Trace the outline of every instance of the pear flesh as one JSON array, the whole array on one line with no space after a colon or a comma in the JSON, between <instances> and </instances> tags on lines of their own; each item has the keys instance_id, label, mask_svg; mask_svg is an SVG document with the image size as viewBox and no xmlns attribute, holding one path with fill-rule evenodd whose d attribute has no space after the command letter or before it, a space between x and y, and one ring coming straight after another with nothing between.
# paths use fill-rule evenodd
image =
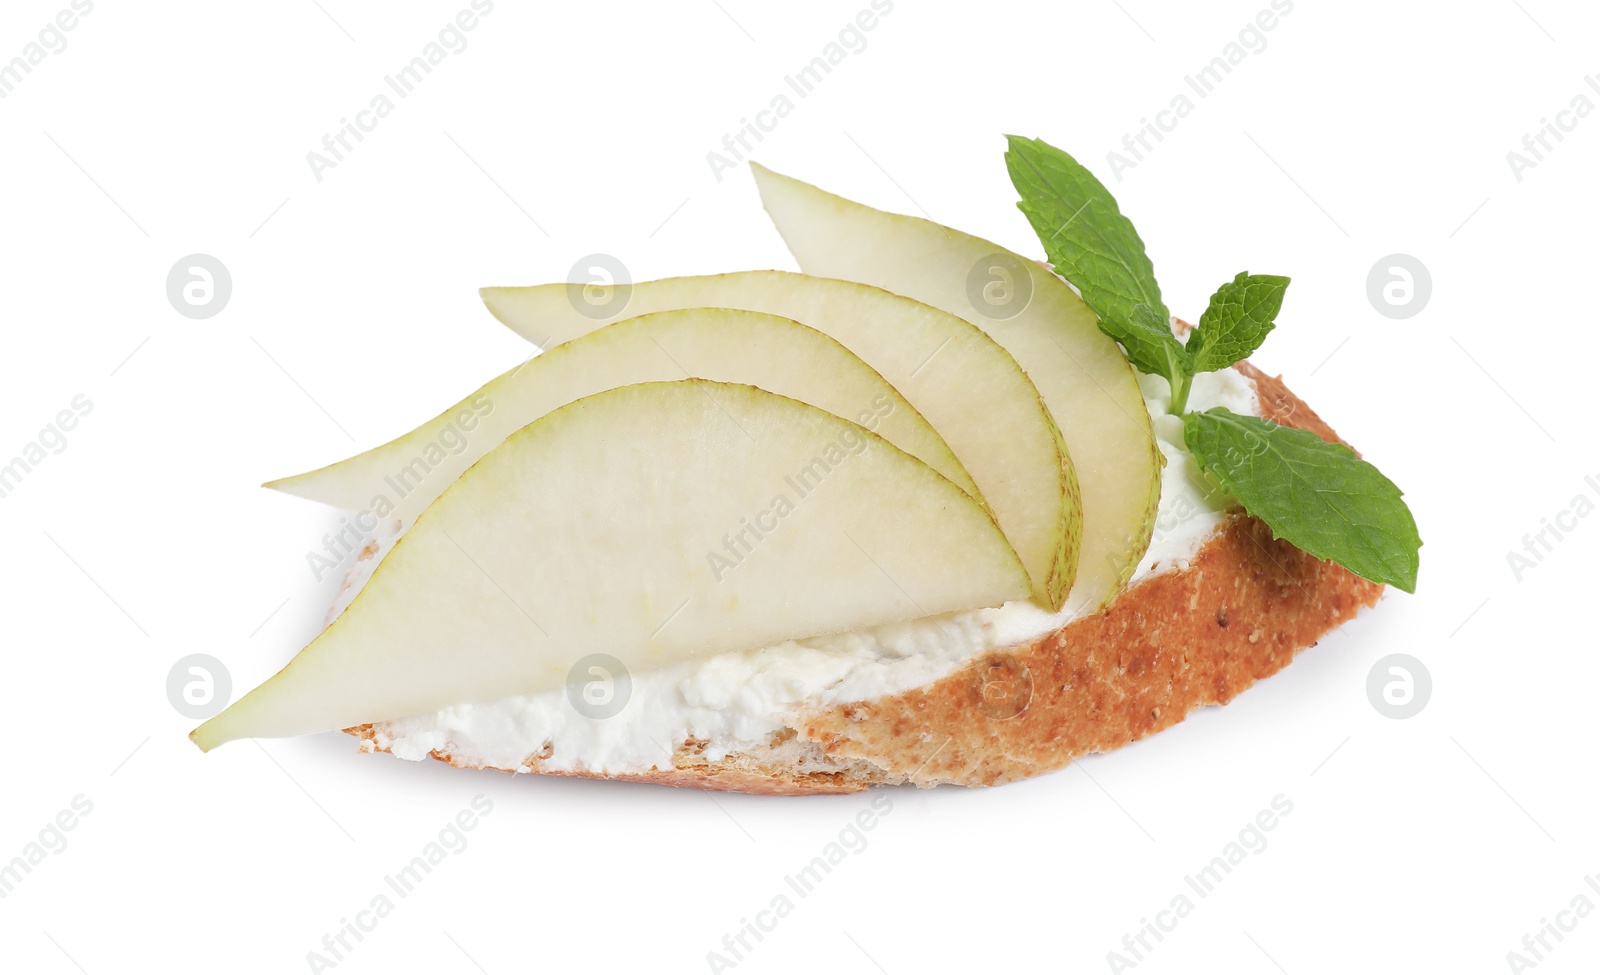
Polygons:
<instances>
[{"instance_id":1,"label":"pear flesh","mask_svg":"<svg viewBox=\"0 0 1600 975\"><path fill-rule=\"evenodd\" d=\"M232 739L312 733L433 711L452 705L543 692L591 679L584 658L603 653L638 671L723 653L1026 598L1028 575L990 515L964 491L921 461L854 423L798 401L750 387L692 379L613 388L558 408L510 435L441 494L388 554L346 610L278 674L191 733L205 751Z\"/></svg>"},{"instance_id":2,"label":"pear flesh","mask_svg":"<svg viewBox=\"0 0 1600 975\"><path fill-rule=\"evenodd\" d=\"M754 271L585 288L579 293L569 284L481 289L485 304L500 321L540 347L571 341L621 317L705 305L779 314L829 334L883 376L937 430L971 478L1028 570L1033 583L1032 599L1053 610L1060 608L1073 584L1080 532L1079 484L1061 434L1033 384L1002 346L968 321L908 298L857 283L778 271Z\"/></svg>"},{"instance_id":3,"label":"pear flesh","mask_svg":"<svg viewBox=\"0 0 1600 975\"><path fill-rule=\"evenodd\" d=\"M266 487L355 511L397 494L396 483L407 490L403 499L391 502L402 522L409 522L467 469L517 429L567 403L618 386L691 377L748 384L805 402L866 427L924 462L981 502L980 491L940 435L886 380L835 340L809 327L773 315L722 308L697 308L638 316L580 336L511 369L417 429L371 450L312 472L269 482Z\"/></svg>"},{"instance_id":4,"label":"pear flesh","mask_svg":"<svg viewBox=\"0 0 1600 975\"><path fill-rule=\"evenodd\" d=\"M1080 614L1098 611L1124 587L1150 542L1159 496L1162 459L1134 370L1117 344L1099 330L1096 317L1069 286L1044 267L979 238L922 219L878 211L752 164L762 203L804 272L872 284L946 310L984 330L1006 349L1036 385L1062 433L1079 476L1082 508L1082 536L1075 586L1067 604Z\"/></svg>"}]
</instances>

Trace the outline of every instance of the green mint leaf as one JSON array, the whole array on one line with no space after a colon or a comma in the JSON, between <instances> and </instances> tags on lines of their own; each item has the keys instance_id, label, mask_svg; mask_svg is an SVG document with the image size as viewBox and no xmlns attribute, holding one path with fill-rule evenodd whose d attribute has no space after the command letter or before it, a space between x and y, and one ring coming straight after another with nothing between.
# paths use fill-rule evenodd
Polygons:
<instances>
[{"instance_id":1,"label":"green mint leaf","mask_svg":"<svg viewBox=\"0 0 1600 975\"><path fill-rule=\"evenodd\" d=\"M1185 442L1203 470L1216 477L1250 514L1260 518L1279 537L1317 558L1334 560L1365 579L1414 592L1421 544L1416 525L1399 488L1345 445L1329 443L1311 433L1216 408L1183 416Z\"/></svg>"},{"instance_id":2,"label":"green mint leaf","mask_svg":"<svg viewBox=\"0 0 1600 975\"><path fill-rule=\"evenodd\" d=\"M1142 303L1133 308L1128 327L1116 330L1107 328L1103 316L1101 320L1101 329L1121 343L1135 367L1146 373L1165 376L1170 381L1181 381L1180 377L1194 375L1183 348L1174 335L1170 320L1164 308L1159 310L1148 304Z\"/></svg>"},{"instance_id":3,"label":"green mint leaf","mask_svg":"<svg viewBox=\"0 0 1600 975\"><path fill-rule=\"evenodd\" d=\"M1086 303L1100 319L1100 328L1123 346L1135 368L1176 381L1186 360L1182 346L1171 332L1170 318L1141 239L1102 182L1065 152L1039 140L1008 136L1007 169L1022 200L1017 204L1037 234L1054 269L1076 287Z\"/></svg>"},{"instance_id":4,"label":"green mint leaf","mask_svg":"<svg viewBox=\"0 0 1600 975\"><path fill-rule=\"evenodd\" d=\"M1197 373L1219 370L1245 358L1258 348L1275 325L1274 321L1281 308L1289 278L1275 275L1252 275L1242 271L1231 281L1221 286L1212 297L1195 330L1191 332L1186 346L1192 370Z\"/></svg>"}]
</instances>

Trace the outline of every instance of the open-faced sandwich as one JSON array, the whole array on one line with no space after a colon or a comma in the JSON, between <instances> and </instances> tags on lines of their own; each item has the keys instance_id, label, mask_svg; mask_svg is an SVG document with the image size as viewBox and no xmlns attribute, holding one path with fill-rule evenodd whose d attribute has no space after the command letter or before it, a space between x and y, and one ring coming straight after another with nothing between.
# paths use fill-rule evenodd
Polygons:
<instances>
[{"instance_id":1,"label":"open-faced sandwich","mask_svg":"<svg viewBox=\"0 0 1600 975\"><path fill-rule=\"evenodd\" d=\"M570 283L482 291L491 313L543 350L408 434L360 455L269 486L350 510L344 529L360 553L322 632L279 673L192 733L204 750L234 739L346 729L370 749L482 768L779 794L853 791L884 783L990 785L1038 774L1170 727L1200 705L1225 703L1381 596L1385 584L1413 590L1420 539L1399 490L1288 390L1244 361L1274 326L1289 279L1245 272L1220 287L1192 329L1170 317L1139 238L1103 185L1067 154L1036 140L1011 138L1006 164L1050 265L926 220L881 212L754 166L763 202L804 273L757 271L646 282Z\"/></svg>"}]
</instances>

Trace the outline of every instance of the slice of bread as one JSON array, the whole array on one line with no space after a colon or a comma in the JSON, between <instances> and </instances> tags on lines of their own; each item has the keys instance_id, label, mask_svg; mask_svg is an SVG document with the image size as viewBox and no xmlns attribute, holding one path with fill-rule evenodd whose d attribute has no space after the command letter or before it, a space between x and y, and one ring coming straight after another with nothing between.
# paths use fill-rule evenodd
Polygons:
<instances>
[{"instance_id":1,"label":"slice of bread","mask_svg":"<svg viewBox=\"0 0 1600 975\"><path fill-rule=\"evenodd\" d=\"M691 739L676 747L672 769L621 775L552 772L714 790L783 795L852 792L883 784L989 786L1061 768L1083 754L1109 751L1176 724L1199 706L1228 703L1251 684L1280 670L1301 650L1378 600L1384 588L1276 539L1257 518L1231 513L1186 568L1153 576L1120 594L1103 613L1075 621L1027 645L989 652L944 679L900 694L796 714L792 723L763 746L709 761L701 753L707 743ZM1337 441L1336 433L1280 382L1243 363L1239 367L1256 385L1262 416ZM387 750L370 724L346 730L363 739L364 750ZM431 757L462 767L476 767L437 750ZM545 773L534 756L527 770Z\"/></svg>"}]
</instances>

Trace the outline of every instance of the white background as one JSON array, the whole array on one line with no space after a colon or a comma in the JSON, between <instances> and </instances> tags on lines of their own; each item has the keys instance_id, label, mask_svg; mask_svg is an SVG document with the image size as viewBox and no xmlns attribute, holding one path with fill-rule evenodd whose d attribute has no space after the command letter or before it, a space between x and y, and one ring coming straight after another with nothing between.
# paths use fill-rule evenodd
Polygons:
<instances>
[{"instance_id":1,"label":"white background","mask_svg":"<svg viewBox=\"0 0 1600 975\"><path fill-rule=\"evenodd\" d=\"M338 514L256 486L389 439L528 353L480 307L478 286L561 280L583 254L617 254L636 278L792 265L741 167L717 181L705 158L867 3L496 4L467 41L320 183L305 159L468 3L99 4L0 104L1 460L24 448L79 393L94 410L0 505L5 572L0 693L7 760L0 812L0 862L16 855L80 794L94 809L0 904L0 969L22 972L293 972L480 792L494 803L462 852L448 859L336 967L341 972L709 971L707 956L845 828L871 797L776 799L478 773L359 754L342 734L196 751L164 691L171 664L196 651L225 660L239 694L277 670L318 628L333 582L314 583L305 559ZM1592 753L1597 640L1591 621L1600 518L1586 519L1518 582L1505 557L1600 478L1592 416L1597 117L1586 118L1518 181L1505 156L1588 86L1600 16L1590 5L1534 0L1440 4L1297 1L1266 40L1143 161L1114 182L1105 155L1176 95L1267 4L1139 1L938 5L899 0L853 53L757 147L764 163L882 208L917 213L1038 254L1002 167L1002 132L1038 135L1073 152L1106 179L1143 234L1174 313L1193 318L1215 286L1242 269L1294 277L1280 325L1259 357L1406 490L1426 542L1417 595L1392 594L1275 678L1148 741L1031 781L990 790L893 791L881 825L735 969L904 973L966 969L1094 971L1278 794L1294 803L1263 849L1240 866L1137 966L1143 972L1508 971L1507 952L1573 901L1600 866ZM1383 718L1366 699L1367 671L1393 652L1414 654L1433 674L1433 700L1411 720ZM1383 318L1367 300L1367 272L1390 253L1413 254L1432 271L1432 299L1415 318ZM169 268L198 251L232 270L232 301L210 320L180 318L164 293ZM0 13L0 62L18 55L66 1L12 0ZM1600 918L1588 916L1549 953L1538 972L1592 971L1600 957Z\"/></svg>"}]
</instances>

